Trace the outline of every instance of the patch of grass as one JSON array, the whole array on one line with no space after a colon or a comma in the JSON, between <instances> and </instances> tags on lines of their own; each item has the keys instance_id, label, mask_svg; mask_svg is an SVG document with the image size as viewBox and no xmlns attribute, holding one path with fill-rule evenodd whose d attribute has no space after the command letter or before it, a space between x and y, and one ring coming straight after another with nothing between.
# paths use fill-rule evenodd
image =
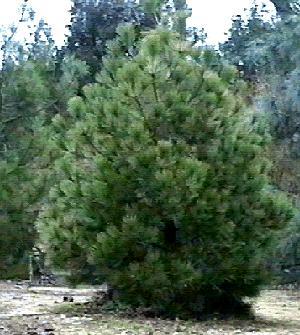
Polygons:
<instances>
[{"instance_id":1,"label":"patch of grass","mask_svg":"<svg viewBox=\"0 0 300 335\"><path fill-rule=\"evenodd\" d=\"M54 314L58 314L75 315L82 314L85 312L86 308L86 304L84 303L80 304L74 303L62 303L50 308L50 312L51 312Z\"/></svg>"},{"instance_id":2,"label":"patch of grass","mask_svg":"<svg viewBox=\"0 0 300 335\"><path fill-rule=\"evenodd\" d=\"M149 332L154 329L153 328L150 324L144 323L142 321L131 319L121 318L117 316L112 316L96 322L100 329L101 328L106 325L112 330L126 331L130 332L134 334L140 334L143 332Z\"/></svg>"}]
</instances>

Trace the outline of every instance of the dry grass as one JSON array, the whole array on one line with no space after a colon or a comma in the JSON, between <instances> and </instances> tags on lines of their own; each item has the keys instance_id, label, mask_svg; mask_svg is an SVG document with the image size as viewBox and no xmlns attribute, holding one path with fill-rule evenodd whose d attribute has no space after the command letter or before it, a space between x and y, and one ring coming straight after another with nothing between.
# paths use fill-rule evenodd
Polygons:
<instances>
[{"instance_id":1,"label":"dry grass","mask_svg":"<svg viewBox=\"0 0 300 335\"><path fill-rule=\"evenodd\" d=\"M2 309L0 320L0 335L19 335L24 334L40 335L44 334L53 335L134 335L199 334L222 335L243 334L260 335L264 334L273 335L300 334L300 291L271 290L262 292L261 296L254 302L253 307L256 316L254 320L212 320L203 322L175 320L175 321L147 318L139 316L135 317L122 316L122 314L105 313L89 315L82 312L82 302L87 301L91 298L90 294L85 295L73 290L74 303L62 303L63 296L55 292L55 288L46 291L40 290L39 293L29 292L24 288L16 288L12 285L3 287L0 283L0 306L6 307Z\"/></svg>"}]
</instances>

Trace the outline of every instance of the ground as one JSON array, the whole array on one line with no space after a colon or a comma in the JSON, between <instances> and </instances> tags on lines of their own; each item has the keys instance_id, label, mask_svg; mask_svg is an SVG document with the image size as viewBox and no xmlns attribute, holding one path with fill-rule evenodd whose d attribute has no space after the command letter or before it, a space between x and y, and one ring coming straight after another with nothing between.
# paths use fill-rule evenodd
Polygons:
<instances>
[{"instance_id":1,"label":"ground","mask_svg":"<svg viewBox=\"0 0 300 335\"><path fill-rule=\"evenodd\" d=\"M186 322L178 320L172 321L139 317L127 317L111 313L93 314L83 313L76 315L72 312L84 302L90 300L95 293L95 289L78 289L35 287L28 288L26 284L4 283L0 284L0 335L61 335L65 334L72 335L136 335L164 335L168 334L179 335L189 334L228 335L236 334L251 335L265 334L270 335L300 334L300 291L294 290L264 290L260 297L254 301L255 320L228 320L224 321L212 320L204 322L190 321ZM72 297L74 302L62 302Z\"/></svg>"}]
</instances>

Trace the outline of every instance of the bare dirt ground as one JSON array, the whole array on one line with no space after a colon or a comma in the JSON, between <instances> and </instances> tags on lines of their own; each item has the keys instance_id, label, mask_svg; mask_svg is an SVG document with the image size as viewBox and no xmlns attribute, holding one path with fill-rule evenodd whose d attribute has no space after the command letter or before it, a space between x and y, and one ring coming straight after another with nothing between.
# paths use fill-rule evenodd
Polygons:
<instances>
[{"instance_id":1,"label":"bare dirt ground","mask_svg":"<svg viewBox=\"0 0 300 335\"><path fill-rule=\"evenodd\" d=\"M164 335L169 334L178 335L189 334L230 335L234 334L255 335L260 334L273 335L300 334L300 291L269 290L262 292L261 296L254 301L255 320L228 320L224 321L212 320L204 322L190 321L186 322L178 320L172 321L140 317L132 318L107 313L90 315L85 313L76 316L68 311L91 299L96 289L79 289L73 290L65 288L36 288L32 287L28 289L26 285L18 285L11 283L0 283L0 335L66 335L118 335L152 335L159 334ZM73 297L73 302L63 302L64 297Z\"/></svg>"}]
</instances>

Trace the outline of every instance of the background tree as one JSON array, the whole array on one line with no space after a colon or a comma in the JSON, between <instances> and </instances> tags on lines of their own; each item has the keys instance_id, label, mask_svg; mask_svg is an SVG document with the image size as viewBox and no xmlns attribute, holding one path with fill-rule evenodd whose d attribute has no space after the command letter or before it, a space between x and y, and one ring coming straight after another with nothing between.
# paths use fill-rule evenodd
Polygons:
<instances>
[{"instance_id":1,"label":"background tree","mask_svg":"<svg viewBox=\"0 0 300 335\"><path fill-rule=\"evenodd\" d=\"M43 198L51 180L51 153L43 153L43 142L42 125L48 123L55 114L62 113L66 110L66 103L71 96L78 93L81 80L87 73L87 68L85 64L80 68L80 62L71 57L62 62L57 56L57 51L52 38L51 31L44 21L35 23L34 14L25 0L21 10L21 18L18 27L11 27L7 34L4 31L2 48L3 56L1 72L0 99L1 103L0 116L0 173L2 182L0 188L0 226L2 239L0 243L0 276L5 278L10 277L27 277L27 256L29 251L35 243L36 236L34 224ZM26 33L24 26L28 26L28 37L24 43L18 41L18 29L22 29Z\"/></svg>"},{"instance_id":2,"label":"background tree","mask_svg":"<svg viewBox=\"0 0 300 335\"><path fill-rule=\"evenodd\" d=\"M185 10L186 12L187 6L186 0L174 0L174 7L176 11L180 13L178 18L176 31L178 31L181 36L185 37L187 28L186 20L186 16L184 13Z\"/></svg>"},{"instance_id":3,"label":"background tree","mask_svg":"<svg viewBox=\"0 0 300 335\"><path fill-rule=\"evenodd\" d=\"M32 150L28 119L33 111L26 111L26 107L32 107L31 103L41 91L38 72L32 71L33 77L28 76L28 68L24 66L27 53L23 46L14 39L19 27L11 27L8 33L3 32L2 55L2 64L0 76L0 172L1 176L0 203L1 212L0 217L1 238L0 249L0 277L14 276L23 277L25 274L26 262L23 257L33 244L34 236L33 221L35 217L32 210L28 204L32 202L34 196L33 185L27 165ZM22 6L19 25L26 23L30 25L33 20L33 14L25 0ZM33 88L40 88L37 92L30 91ZM37 84L32 79L37 79Z\"/></svg>"},{"instance_id":4,"label":"background tree","mask_svg":"<svg viewBox=\"0 0 300 335\"><path fill-rule=\"evenodd\" d=\"M264 22L263 13L256 7L252 8L249 21L243 22L240 17L233 24L229 41L224 43L221 48L229 62L233 61L236 65L241 64L240 68L244 73L245 77L250 81L254 89L255 96L252 100L259 112L265 114L268 120L274 140L269 152L274 164L272 175L273 180L279 189L289 193L294 200L295 205L299 208L300 183L298 170L300 149L299 142L299 91L298 87L299 75L299 45L298 41L299 19L297 12L297 1L289 2L282 2L282 10L280 11L281 3L276 1L277 9L281 19L274 19L269 23ZM287 231L284 240L287 244L280 250L289 250L291 245L296 246L295 240L300 228L297 216L291 227ZM289 252L289 256L282 254L278 256L283 269L289 268L298 264L300 258L299 249L295 247L295 252ZM289 7L290 15L286 14Z\"/></svg>"},{"instance_id":5,"label":"background tree","mask_svg":"<svg viewBox=\"0 0 300 335\"><path fill-rule=\"evenodd\" d=\"M135 0L124 1L114 0L89 1L75 0L71 10L71 15L70 36L68 37L66 51L74 55L81 60L86 61L90 67L93 74L100 70L103 56L106 54L106 44L116 36L116 29L120 23L131 23L135 24L137 28L142 29L153 28L156 23L149 12L149 15L142 11L142 6L138 6Z\"/></svg>"},{"instance_id":6,"label":"background tree","mask_svg":"<svg viewBox=\"0 0 300 335\"><path fill-rule=\"evenodd\" d=\"M276 9L277 15L284 19L284 18L288 16L299 12L299 0L271 0L271 1L274 5Z\"/></svg>"},{"instance_id":7,"label":"background tree","mask_svg":"<svg viewBox=\"0 0 300 335\"><path fill-rule=\"evenodd\" d=\"M264 5L261 9L257 4L250 9L247 21L241 15L237 15L232 22L232 26L228 33L228 40L220 45L220 49L226 59L232 64L233 64L243 72L244 78L252 82L256 82L258 79L257 75L261 76L262 72L269 72L271 67L274 65L272 61L274 57L272 53L274 50L267 50L269 45L265 43L265 38L274 32L274 24L273 19L269 22L264 19L264 15L266 11Z\"/></svg>"}]
</instances>

